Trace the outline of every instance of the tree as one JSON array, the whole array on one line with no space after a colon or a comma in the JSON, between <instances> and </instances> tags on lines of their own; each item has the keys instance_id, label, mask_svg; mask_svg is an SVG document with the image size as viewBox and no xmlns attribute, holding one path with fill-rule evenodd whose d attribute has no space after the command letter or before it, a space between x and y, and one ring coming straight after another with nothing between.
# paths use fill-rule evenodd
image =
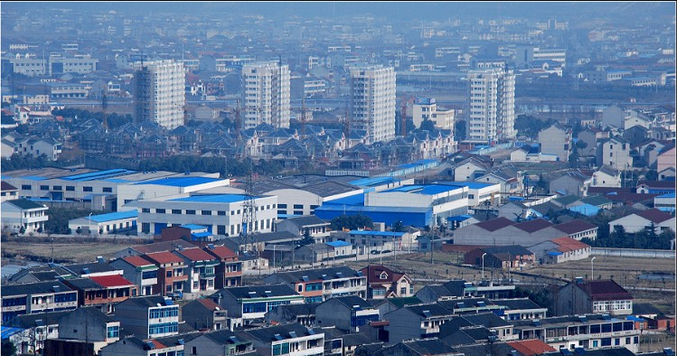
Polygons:
<instances>
[{"instance_id":1,"label":"tree","mask_svg":"<svg viewBox=\"0 0 677 356\"><path fill-rule=\"evenodd\" d=\"M397 221L397 222L393 224L393 231L396 232L404 232L406 229L402 221Z\"/></svg>"},{"instance_id":2,"label":"tree","mask_svg":"<svg viewBox=\"0 0 677 356\"><path fill-rule=\"evenodd\" d=\"M457 141L460 141L466 139L467 132L466 125L466 121L462 120L458 120L454 125L454 135Z\"/></svg>"},{"instance_id":3,"label":"tree","mask_svg":"<svg viewBox=\"0 0 677 356\"><path fill-rule=\"evenodd\" d=\"M340 230L347 229L352 230L365 228L369 229L373 229L373 221L367 216L361 214L351 215L349 216L344 214L332 219L330 227L334 230Z\"/></svg>"},{"instance_id":4,"label":"tree","mask_svg":"<svg viewBox=\"0 0 677 356\"><path fill-rule=\"evenodd\" d=\"M315 239L310 235L309 229L306 228L303 233L303 238L304 239L300 240L299 245L302 246L313 244L315 243Z\"/></svg>"},{"instance_id":5,"label":"tree","mask_svg":"<svg viewBox=\"0 0 677 356\"><path fill-rule=\"evenodd\" d=\"M420 130L424 130L431 131L431 132L435 130L435 123L431 120L427 119L422 121L420 126L419 128Z\"/></svg>"}]
</instances>

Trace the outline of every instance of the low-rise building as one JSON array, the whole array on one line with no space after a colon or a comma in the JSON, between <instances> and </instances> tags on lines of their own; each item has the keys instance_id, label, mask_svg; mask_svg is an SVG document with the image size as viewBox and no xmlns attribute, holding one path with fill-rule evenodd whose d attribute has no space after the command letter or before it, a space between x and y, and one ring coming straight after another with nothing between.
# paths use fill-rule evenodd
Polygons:
<instances>
[{"instance_id":1,"label":"low-rise building","mask_svg":"<svg viewBox=\"0 0 677 356\"><path fill-rule=\"evenodd\" d=\"M80 232L85 234L104 235L113 234L136 233L136 229L138 214L137 210L119 211L118 212L103 214L73 219L68 222L68 226L72 233L76 233Z\"/></svg>"},{"instance_id":2,"label":"low-rise building","mask_svg":"<svg viewBox=\"0 0 677 356\"><path fill-rule=\"evenodd\" d=\"M12 200L6 200L1 203L2 216L1 221L3 231L8 230L15 233L26 234L38 232L42 232L48 219L47 213L48 209L45 205L25 199L16 199Z\"/></svg>"},{"instance_id":3,"label":"low-rise building","mask_svg":"<svg viewBox=\"0 0 677 356\"><path fill-rule=\"evenodd\" d=\"M173 336L153 338L149 339L136 336L132 336L126 337L101 349L100 356L118 356L122 355L129 356L141 356L166 355L178 355L185 354L185 336L180 335L178 336Z\"/></svg>"},{"instance_id":4,"label":"low-rise building","mask_svg":"<svg viewBox=\"0 0 677 356\"><path fill-rule=\"evenodd\" d=\"M179 249L172 252L176 255L182 258L186 267L185 271L189 277L186 283L186 288L182 293L202 293L215 290L215 282L216 274L215 270L220 263L213 255L208 253L201 249Z\"/></svg>"},{"instance_id":5,"label":"low-rise building","mask_svg":"<svg viewBox=\"0 0 677 356\"><path fill-rule=\"evenodd\" d=\"M63 283L59 281L42 282L14 285L3 285L1 298L2 300L2 320L3 324L8 321L19 315L68 310L72 310L78 308L78 292Z\"/></svg>"},{"instance_id":6,"label":"low-rise building","mask_svg":"<svg viewBox=\"0 0 677 356\"><path fill-rule=\"evenodd\" d=\"M433 337L440 333L440 326L446 322L457 316L451 311L436 303L431 304L408 305L384 315L383 319L390 321L387 329L389 333L389 342L396 343L408 339L423 339Z\"/></svg>"},{"instance_id":7,"label":"low-rise building","mask_svg":"<svg viewBox=\"0 0 677 356\"><path fill-rule=\"evenodd\" d=\"M199 298L184 305L181 309L182 320L189 326L197 330L201 330L208 329L212 330L231 329L228 324L227 311L217 304L210 298Z\"/></svg>"},{"instance_id":8,"label":"low-rise building","mask_svg":"<svg viewBox=\"0 0 677 356\"><path fill-rule=\"evenodd\" d=\"M343 296L341 297L335 297L327 300L316 307L316 322L321 326L334 326L339 329L349 333L355 333L360 331L360 327L365 325L372 321L379 321L379 309L375 308L360 297L354 296Z\"/></svg>"},{"instance_id":9,"label":"low-rise building","mask_svg":"<svg viewBox=\"0 0 677 356\"><path fill-rule=\"evenodd\" d=\"M613 316L626 315L630 315L632 311L633 298L630 293L613 280L587 280L579 277L574 281L569 283L558 290L555 295L554 315L602 314L609 314Z\"/></svg>"},{"instance_id":10,"label":"low-rise building","mask_svg":"<svg viewBox=\"0 0 677 356\"><path fill-rule=\"evenodd\" d=\"M61 339L70 339L85 340L94 344L94 352L98 354L99 350L107 345L115 342L120 339L120 322L101 312L98 308L90 307L82 307L70 312L59 319L58 330L58 337Z\"/></svg>"},{"instance_id":11,"label":"low-rise building","mask_svg":"<svg viewBox=\"0 0 677 356\"><path fill-rule=\"evenodd\" d=\"M325 333L318 329L309 329L297 323L280 325L255 329L251 329L238 333L238 337L247 340L251 340L255 349L261 354L270 355L311 356L324 356Z\"/></svg>"},{"instance_id":12,"label":"low-rise building","mask_svg":"<svg viewBox=\"0 0 677 356\"><path fill-rule=\"evenodd\" d=\"M382 265L369 265L361 269L361 273L366 276L368 285L367 294L367 299L399 298L400 297L410 297L414 295L414 284L412 279L404 273L394 271Z\"/></svg>"},{"instance_id":13,"label":"low-rise building","mask_svg":"<svg viewBox=\"0 0 677 356\"><path fill-rule=\"evenodd\" d=\"M252 341L240 339L236 334L229 330L219 330L215 331L193 335L185 340L185 348L184 355L199 356L226 355L233 355L252 354L254 350Z\"/></svg>"},{"instance_id":14,"label":"low-rise building","mask_svg":"<svg viewBox=\"0 0 677 356\"><path fill-rule=\"evenodd\" d=\"M528 249L534 253L539 264L555 264L570 261L580 260L589 258L591 251L591 246L584 243L568 237L561 237L540 243L530 247Z\"/></svg>"},{"instance_id":15,"label":"low-rise building","mask_svg":"<svg viewBox=\"0 0 677 356\"><path fill-rule=\"evenodd\" d=\"M268 284L276 284L283 283L291 288L299 294L304 297L306 303L313 303L322 302L332 297L352 295L362 298L367 298L367 277L360 272L353 270L345 265L341 267L335 267L286 272L278 272L264 279L264 282Z\"/></svg>"},{"instance_id":16,"label":"low-rise building","mask_svg":"<svg viewBox=\"0 0 677 356\"><path fill-rule=\"evenodd\" d=\"M280 305L295 304L302 304L304 300L303 296L297 293L289 286L285 284L280 284L276 285L233 287L222 289L211 295L209 297L224 309L228 311L228 316L232 330L239 328L245 325L262 322L267 312Z\"/></svg>"},{"instance_id":17,"label":"low-rise building","mask_svg":"<svg viewBox=\"0 0 677 356\"><path fill-rule=\"evenodd\" d=\"M547 308L542 307L537 304L528 298L515 298L511 299L494 299L490 301L499 306L506 307L497 314L505 320L510 322L517 320L535 320L545 318L547 315Z\"/></svg>"},{"instance_id":18,"label":"low-rise building","mask_svg":"<svg viewBox=\"0 0 677 356\"><path fill-rule=\"evenodd\" d=\"M656 209L650 209L618 218L609 222L609 227L611 231L614 231L616 225L621 225L626 233L636 233L644 231L653 226L655 229L655 233L660 234L661 232L670 230L674 231L675 225L675 218L672 214Z\"/></svg>"},{"instance_id":19,"label":"low-rise building","mask_svg":"<svg viewBox=\"0 0 677 356\"><path fill-rule=\"evenodd\" d=\"M139 295L149 295L153 294L153 290L158 282L158 275L159 267L146 259L138 256L129 256L127 257L119 258L111 262L110 265L115 268L123 270L123 277L134 283Z\"/></svg>"},{"instance_id":20,"label":"low-rise building","mask_svg":"<svg viewBox=\"0 0 677 356\"><path fill-rule=\"evenodd\" d=\"M242 266L242 262L238 260L238 256L236 253L224 246L217 246L210 244L206 247L202 249L212 255L220 262L218 266L216 266L215 271L216 275L214 289L219 289L231 286L238 286L242 284L242 277L243 271Z\"/></svg>"},{"instance_id":21,"label":"low-rise building","mask_svg":"<svg viewBox=\"0 0 677 356\"><path fill-rule=\"evenodd\" d=\"M46 340L59 338L59 327L60 319L70 311L58 311L56 312L50 312L19 315L7 322L3 322L2 328L4 333L3 340L8 340L13 343L17 350L17 354L38 354L44 352L44 348Z\"/></svg>"},{"instance_id":22,"label":"low-rise building","mask_svg":"<svg viewBox=\"0 0 677 356\"><path fill-rule=\"evenodd\" d=\"M154 338L178 334L179 316L179 306L173 303L169 298L158 296L142 296L132 298L120 303L116 306L115 317L127 334L133 334L138 337L147 338Z\"/></svg>"},{"instance_id":23,"label":"low-rise building","mask_svg":"<svg viewBox=\"0 0 677 356\"><path fill-rule=\"evenodd\" d=\"M168 251L163 252L151 253L141 255L141 257L158 266L158 282L153 288L152 294L169 295L182 295L183 291L188 289L185 284L188 280L188 275L184 272L186 268L185 261L180 257Z\"/></svg>"},{"instance_id":24,"label":"low-rise building","mask_svg":"<svg viewBox=\"0 0 677 356\"><path fill-rule=\"evenodd\" d=\"M80 306L92 306L97 308L107 314L113 313L116 304L136 295L137 291L135 285L120 275L111 275L109 276L92 276L84 278L77 278L65 280L64 283L69 286L78 291L78 300Z\"/></svg>"}]
</instances>

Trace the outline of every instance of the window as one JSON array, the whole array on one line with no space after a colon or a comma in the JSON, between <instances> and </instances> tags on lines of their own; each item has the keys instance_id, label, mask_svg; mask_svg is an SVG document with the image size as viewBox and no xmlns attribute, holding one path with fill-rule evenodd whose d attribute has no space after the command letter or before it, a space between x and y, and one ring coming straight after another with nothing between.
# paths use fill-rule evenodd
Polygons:
<instances>
[{"instance_id":1,"label":"window","mask_svg":"<svg viewBox=\"0 0 677 356\"><path fill-rule=\"evenodd\" d=\"M103 189L102 189L104 193L112 193L112 187L103 187Z\"/></svg>"},{"instance_id":2,"label":"window","mask_svg":"<svg viewBox=\"0 0 677 356\"><path fill-rule=\"evenodd\" d=\"M47 185L40 185L40 190L43 190L47 191L49 190L49 186Z\"/></svg>"},{"instance_id":3,"label":"window","mask_svg":"<svg viewBox=\"0 0 677 356\"><path fill-rule=\"evenodd\" d=\"M186 210L186 214L189 215L196 215L196 211L194 210Z\"/></svg>"},{"instance_id":4,"label":"window","mask_svg":"<svg viewBox=\"0 0 677 356\"><path fill-rule=\"evenodd\" d=\"M172 214L181 214L181 209L172 209Z\"/></svg>"},{"instance_id":5,"label":"window","mask_svg":"<svg viewBox=\"0 0 677 356\"><path fill-rule=\"evenodd\" d=\"M32 186L30 185L21 185L21 189L24 190L31 190L32 188Z\"/></svg>"},{"instance_id":6,"label":"window","mask_svg":"<svg viewBox=\"0 0 677 356\"><path fill-rule=\"evenodd\" d=\"M83 186L83 192L92 192L93 190L94 189L90 186Z\"/></svg>"},{"instance_id":7,"label":"window","mask_svg":"<svg viewBox=\"0 0 677 356\"><path fill-rule=\"evenodd\" d=\"M201 215L212 215L212 211L210 210L202 210L201 213Z\"/></svg>"},{"instance_id":8,"label":"window","mask_svg":"<svg viewBox=\"0 0 677 356\"><path fill-rule=\"evenodd\" d=\"M161 214L165 214L166 212L166 210L164 209L156 209L156 213Z\"/></svg>"},{"instance_id":9,"label":"window","mask_svg":"<svg viewBox=\"0 0 677 356\"><path fill-rule=\"evenodd\" d=\"M222 225L218 225L217 228L217 234L220 235L225 235L226 233L226 226Z\"/></svg>"},{"instance_id":10,"label":"window","mask_svg":"<svg viewBox=\"0 0 677 356\"><path fill-rule=\"evenodd\" d=\"M285 209L287 208L287 204L278 204L278 208L281 209Z\"/></svg>"},{"instance_id":11,"label":"window","mask_svg":"<svg viewBox=\"0 0 677 356\"><path fill-rule=\"evenodd\" d=\"M66 186L66 191L75 191L75 186Z\"/></svg>"},{"instance_id":12,"label":"window","mask_svg":"<svg viewBox=\"0 0 677 356\"><path fill-rule=\"evenodd\" d=\"M58 191L62 191L62 189L63 191L62 186L58 185L60 186L53 186L53 190Z\"/></svg>"},{"instance_id":13,"label":"window","mask_svg":"<svg viewBox=\"0 0 677 356\"><path fill-rule=\"evenodd\" d=\"M166 276L167 278L171 278L172 276L172 272L171 270L166 272Z\"/></svg>"},{"instance_id":14,"label":"window","mask_svg":"<svg viewBox=\"0 0 677 356\"><path fill-rule=\"evenodd\" d=\"M294 204L293 207L295 209L303 209L303 205L301 204Z\"/></svg>"},{"instance_id":15,"label":"window","mask_svg":"<svg viewBox=\"0 0 677 356\"><path fill-rule=\"evenodd\" d=\"M150 223L142 223L142 232L148 234L146 233L150 233Z\"/></svg>"},{"instance_id":16,"label":"window","mask_svg":"<svg viewBox=\"0 0 677 356\"><path fill-rule=\"evenodd\" d=\"M112 326L107 328L107 338L114 338L119 337L119 326Z\"/></svg>"},{"instance_id":17,"label":"window","mask_svg":"<svg viewBox=\"0 0 677 356\"><path fill-rule=\"evenodd\" d=\"M142 213L150 213L150 208L142 208Z\"/></svg>"},{"instance_id":18,"label":"window","mask_svg":"<svg viewBox=\"0 0 677 356\"><path fill-rule=\"evenodd\" d=\"M224 211L218 211L218 215L221 216L225 216L226 214L226 212Z\"/></svg>"}]
</instances>

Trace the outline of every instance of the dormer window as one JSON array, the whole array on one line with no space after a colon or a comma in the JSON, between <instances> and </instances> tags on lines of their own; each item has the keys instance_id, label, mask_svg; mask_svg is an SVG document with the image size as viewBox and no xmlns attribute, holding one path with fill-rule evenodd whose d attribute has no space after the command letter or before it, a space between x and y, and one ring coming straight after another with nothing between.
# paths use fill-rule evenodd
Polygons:
<instances>
[{"instance_id":1,"label":"dormer window","mask_svg":"<svg viewBox=\"0 0 677 356\"><path fill-rule=\"evenodd\" d=\"M383 272L379 275L379 279L384 280L388 279L388 275L385 271Z\"/></svg>"}]
</instances>

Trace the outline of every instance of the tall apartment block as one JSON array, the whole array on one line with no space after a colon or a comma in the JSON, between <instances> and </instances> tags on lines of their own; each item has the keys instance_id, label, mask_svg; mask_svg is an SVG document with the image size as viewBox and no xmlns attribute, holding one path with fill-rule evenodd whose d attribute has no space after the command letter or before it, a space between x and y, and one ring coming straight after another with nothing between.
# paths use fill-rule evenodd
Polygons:
<instances>
[{"instance_id":1,"label":"tall apartment block","mask_svg":"<svg viewBox=\"0 0 677 356\"><path fill-rule=\"evenodd\" d=\"M467 131L468 140L476 142L488 142L514 139L517 135L514 129L515 115L515 76L513 71L495 63L484 66L479 64L477 69L468 72L469 92L468 102L469 116Z\"/></svg>"},{"instance_id":2,"label":"tall apartment block","mask_svg":"<svg viewBox=\"0 0 677 356\"><path fill-rule=\"evenodd\" d=\"M352 116L350 122L350 129L365 131L368 137L368 142L388 141L395 138L396 84L396 75L393 67L373 66L366 67L354 67L350 68L352 98L351 102Z\"/></svg>"},{"instance_id":3,"label":"tall apartment block","mask_svg":"<svg viewBox=\"0 0 677 356\"><path fill-rule=\"evenodd\" d=\"M262 123L267 123L276 128L288 128L290 124L290 71L288 66L275 61L269 62L260 62L245 64L242 69L243 97L243 129L253 128Z\"/></svg>"},{"instance_id":4,"label":"tall apartment block","mask_svg":"<svg viewBox=\"0 0 677 356\"><path fill-rule=\"evenodd\" d=\"M170 130L180 126L184 125L184 108L186 103L185 94L185 71L182 63L171 60L160 60L162 61L145 62L135 65L136 70L134 76L134 93L135 115L137 122L150 121L155 122L159 125Z\"/></svg>"}]
</instances>

